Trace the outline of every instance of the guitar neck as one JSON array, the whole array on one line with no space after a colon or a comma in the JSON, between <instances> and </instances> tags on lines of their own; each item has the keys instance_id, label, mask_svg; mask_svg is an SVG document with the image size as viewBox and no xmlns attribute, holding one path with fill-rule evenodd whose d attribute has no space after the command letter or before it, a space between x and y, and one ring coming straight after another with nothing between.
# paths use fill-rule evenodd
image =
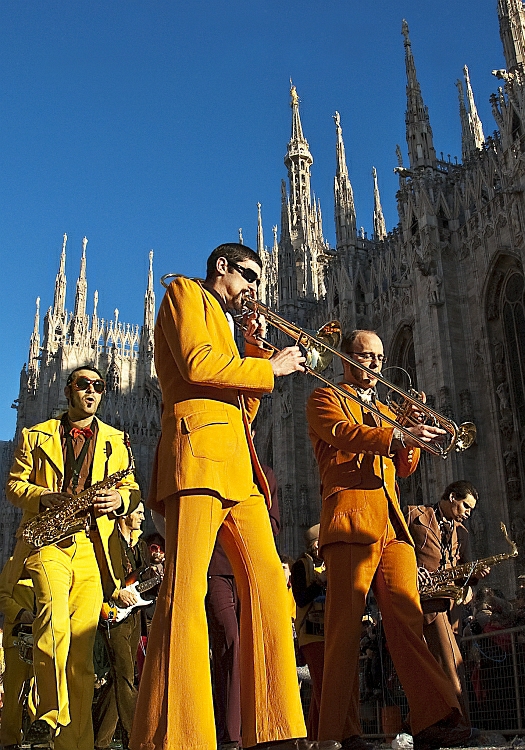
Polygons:
<instances>
[{"instance_id":1,"label":"guitar neck","mask_svg":"<svg viewBox=\"0 0 525 750\"><path fill-rule=\"evenodd\" d=\"M137 584L136 587L137 592L140 593L144 592L152 588L162 581L159 575L152 578L144 581Z\"/></svg>"}]
</instances>

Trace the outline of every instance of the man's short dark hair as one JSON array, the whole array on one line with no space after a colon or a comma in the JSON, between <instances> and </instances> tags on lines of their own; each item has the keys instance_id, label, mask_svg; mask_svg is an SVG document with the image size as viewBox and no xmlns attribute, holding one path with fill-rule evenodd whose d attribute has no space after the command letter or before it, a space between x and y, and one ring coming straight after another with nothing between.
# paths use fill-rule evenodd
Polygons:
<instances>
[{"instance_id":1,"label":"man's short dark hair","mask_svg":"<svg viewBox=\"0 0 525 750\"><path fill-rule=\"evenodd\" d=\"M226 243L215 248L208 258L206 266L206 279L208 280L212 278L216 270L216 263L219 258L223 257L229 262L238 263L246 260L250 260L258 264L262 269L262 261L259 255L253 250L247 246L239 243Z\"/></svg>"},{"instance_id":2,"label":"man's short dark hair","mask_svg":"<svg viewBox=\"0 0 525 750\"><path fill-rule=\"evenodd\" d=\"M464 500L469 494L473 496L476 501L478 500L478 492L474 486L469 482L465 480L458 480L448 485L444 491L441 500L448 500L452 492L457 500Z\"/></svg>"},{"instance_id":3,"label":"man's short dark hair","mask_svg":"<svg viewBox=\"0 0 525 750\"><path fill-rule=\"evenodd\" d=\"M88 370L94 372L102 379L104 379L102 373L97 368L92 365L87 364L76 368L68 375L68 377L65 385L69 385L73 382L74 376L77 372L84 370Z\"/></svg>"},{"instance_id":4,"label":"man's short dark hair","mask_svg":"<svg viewBox=\"0 0 525 750\"><path fill-rule=\"evenodd\" d=\"M372 334L377 336L376 331L364 329L356 329L349 333L344 335L341 344L341 352L345 353L349 353L352 351L353 345L357 337L362 334Z\"/></svg>"}]
</instances>

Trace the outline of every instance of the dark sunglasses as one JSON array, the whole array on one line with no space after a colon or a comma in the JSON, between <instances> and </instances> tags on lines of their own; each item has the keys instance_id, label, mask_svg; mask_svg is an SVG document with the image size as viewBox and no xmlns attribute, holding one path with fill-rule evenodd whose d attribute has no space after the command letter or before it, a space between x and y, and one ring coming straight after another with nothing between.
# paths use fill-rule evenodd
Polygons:
<instances>
[{"instance_id":1,"label":"dark sunglasses","mask_svg":"<svg viewBox=\"0 0 525 750\"><path fill-rule=\"evenodd\" d=\"M155 544L150 544L150 546L149 547L151 552L157 552L155 553L164 552L164 551L159 545Z\"/></svg>"},{"instance_id":2,"label":"dark sunglasses","mask_svg":"<svg viewBox=\"0 0 525 750\"><path fill-rule=\"evenodd\" d=\"M232 267L239 272L242 277L249 283L254 283L255 281L258 287L262 281L255 271L249 268L241 266L236 263L232 261L228 261L228 265Z\"/></svg>"},{"instance_id":3,"label":"dark sunglasses","mask_svg":"<svg viewBox=\"0 0 525 750\"><path fill-rule=\"evenodd\" d=\"M95 392L99 394L103 393L105 389L105 382L101 379L91 379L85 376L80 376L73 382L70 384L78 391L82 391L86 390L91 384Z\"/></svg>"}]
</instances>

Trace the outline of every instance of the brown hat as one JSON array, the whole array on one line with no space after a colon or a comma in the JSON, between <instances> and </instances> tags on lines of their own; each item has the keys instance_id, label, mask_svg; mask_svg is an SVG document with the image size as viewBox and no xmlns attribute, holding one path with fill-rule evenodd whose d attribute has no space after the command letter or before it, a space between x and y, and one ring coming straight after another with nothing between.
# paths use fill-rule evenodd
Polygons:
<instances>
[{"instance_id":1,"label":"brown hat","mask_svg":"<svg viewBox=\"0 0 525 750\"><path fill-rule=\"evenodd\" d=\"M131 489L130 492L130 501L128 509L126 515L129 515L136 511L139 505L143 500L141 495L140 490Z\"/></svg>"},{"instance_id":2,"label":"brown hat","mask_svg":"<svg viewBox=\"0 0 525 750\"><path fill-rule=\"evenodd\" d=\"M311 543L319 538L320 524L316 524L308 529L304 534L304 538L307 545L310 545Z\"/></svg>"}]
</instances>

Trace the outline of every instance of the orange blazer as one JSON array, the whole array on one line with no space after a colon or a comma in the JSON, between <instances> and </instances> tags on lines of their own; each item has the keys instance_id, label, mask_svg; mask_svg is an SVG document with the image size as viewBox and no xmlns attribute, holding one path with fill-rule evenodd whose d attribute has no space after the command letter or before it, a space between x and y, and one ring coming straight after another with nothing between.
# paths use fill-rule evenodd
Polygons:
<instances>
[{"instance_id":1,"label":"orange blazer","mask_svg":"<svg viewBox=\"0 0 525 750\"><path fill-rule=\"evenodd\" d=\"M246 345L247 357L241 358L224 312L218 300L197 281L179 275L170 283L160 307L155 328L155 363L163 398L162 431L154 463L148 506L163 514L165 498L175 493L190 490L195 494L216 494L226 500L241 501L250 496L255 475L269 505L270 497L267 483L255 453L250 433L250 424L257 412L260 395L273 390L274 379L272 367L268 359L274 352Z\"/></svg>"},{"instance_id":2,"label":"orange blazer","mask_svg":"<svg viewBox=\"0 0 525 750\"><path fill-rule=\"evenodd\" d=\"M307 415L310 436L320 471L322 502L320 537L320 546L336 542L370 544L378 541L385 532L390 512L406 540L413 544L399 504L395 476L407 477L417 468L420 449L406 448L391 455L390 449L394 428L383 424L381 419L370 412L365 405L339 395L333 388L317 388L311 395L307 404ZM395 415L383 404L376 402L376 407L383 413L394 419ZM343 389L354 392L349 384L340 383ZM374 422L375 426L363 424L367 413L367 421Z\"/></svg>"}]
</instances>

